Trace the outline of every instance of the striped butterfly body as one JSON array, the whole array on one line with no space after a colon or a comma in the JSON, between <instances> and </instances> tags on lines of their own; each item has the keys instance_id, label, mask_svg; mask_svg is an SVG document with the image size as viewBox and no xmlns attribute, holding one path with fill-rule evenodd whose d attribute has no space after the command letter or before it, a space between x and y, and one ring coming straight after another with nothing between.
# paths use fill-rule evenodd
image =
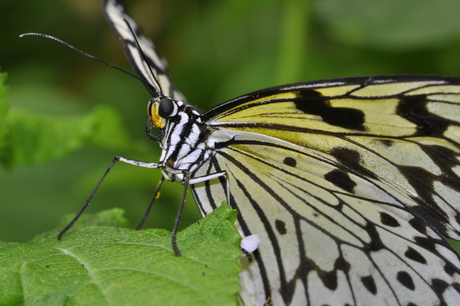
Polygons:
<instances>
[{"instance_id":1,"label":"striped butterfly body","mask_svg":"<svg viewBox=\"0 0 460 306\"><path fill-rule=\"evenodd\" d=\"M460 300L460 259L444 237L460 240L460 219L458 200L460 196L460 78L425 76L394 76L339 79L286 85L262 90L231 100L203 113L186 103L184 98L172 85L165 63L159 56L151 42L140 33L136 24L116 0L106 0L104 6L107 18L119 39L130 62L153 96L148 105L147 134L158 141L163 151L159 163L140 162L123 158L119 160L140 166L163 169L166 179L190 185L202 215L208 214L225 201L239 211L238 226L244 235L258 234L261 240L253 263L244 265L241 280L244 289L241 294L245 302L261 305L268 301L276 305L346 305L382 305L450 304ZM138 37L137 43L128 26L127 21Z\"/></svg>"}]
</instances>

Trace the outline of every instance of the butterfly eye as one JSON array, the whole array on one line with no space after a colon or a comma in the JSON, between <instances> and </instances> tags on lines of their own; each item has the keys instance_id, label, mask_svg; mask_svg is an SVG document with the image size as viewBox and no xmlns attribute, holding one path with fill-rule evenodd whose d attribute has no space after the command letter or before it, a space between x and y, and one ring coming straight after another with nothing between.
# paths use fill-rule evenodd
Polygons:
<instances>
[{"instance_id":1,"label":"butterfly eye","mask_svg":"<svg viewBox=\"0 0 460 306\"><path fill-rule=\"evenodd\" d=\"M167 118L174 114L175 112L175 104L169 98L165 98L159 101L158 112L159 116L163 118Z\"/></svg>"},{"instance_id":2,"label":"butterfly eye","mask_svg":"<svg viewBox=\"0 0 460 306\"><path fill-rule=\"evenodd\" d=\"M164 98L158 101L154 99L150 100L147 109L147 113L151 120L153 126L157 128L164 128L165 124L165 118L174 116L177 112L177 105L169 98Z\"/></svg>"}]
</instances>

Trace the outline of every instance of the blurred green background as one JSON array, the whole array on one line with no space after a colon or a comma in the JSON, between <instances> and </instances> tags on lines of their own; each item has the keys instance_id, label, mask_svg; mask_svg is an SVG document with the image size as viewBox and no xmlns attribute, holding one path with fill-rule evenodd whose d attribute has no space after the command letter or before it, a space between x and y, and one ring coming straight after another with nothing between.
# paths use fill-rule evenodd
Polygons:
<instances>
[{"instance_id":1,"label":"blurred green background","mask_svg":"<svg viewBox=\"0 0 460 306\"><path fill-rule=\"evenodd\" d=\"M52 41L35 37L19 38L19 33L40 32L56 36L95 56L131 71L119 44L105 21L99 0L75 0L21 1L5 0L0 2L0 71L8 73L6 83L9 88L7 97L16 132L12 137L20 149L0 158L0 241L27 241L37 234L55 227L64 215L75 213L81 206L114 155L157 162L160 153L157 144L145 137L146 105L150 95L139 81L91 60ZM285 83L354 76L411 73L438 74L460 76L460 2L456 0L425 2L410 0L367 1L363 0L323 0L311 1L287 0L219 1L140 0L126 2L128 9L169 62L171 73L176 85L193 104L204 110L227 100L252 91ZM96 195L88 212L93 212L117 206L124 208L133 225L139 221L160 176L159 171L117 164ZM178 184L166 183L146 227L171 228L178 205L181 188ZM197 210L190 197L182 223L182 228L198 218ZM36 138L30 136L30 130L38 132Z\"/></svg>"}]
</instances>

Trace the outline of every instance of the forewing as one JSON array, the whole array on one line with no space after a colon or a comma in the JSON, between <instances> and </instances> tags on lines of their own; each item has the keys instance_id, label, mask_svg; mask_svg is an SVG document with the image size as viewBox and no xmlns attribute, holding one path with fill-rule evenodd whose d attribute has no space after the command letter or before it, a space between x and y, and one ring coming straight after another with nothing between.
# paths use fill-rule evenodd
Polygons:
<instances>
[{"instance_id":1,"label":"forewing","mask_svg":"<svg viewBox=\"0 0 460 306\"><path fill-rule=\"evenodd\" d=\"M254 133L295 144L319 155L336 165L338 169L375 181L412 199L412 203L403 205L436 226L445 235L459 240L460 222L457 201L460 190L459 167L460 145L460 79L446 78L405 76L399 77L362 78L335 80L319 83L295 84L254 93L223 104L205 114L209 127L223 135L223 131ZM323 179L340 184L352 184L344 179L336 179L332 174Z\"/></svg>"},{"instance_id":2,"label":"forewing","mask_svg":"<svg viewBox=\"0 0 460 306\"><path fill-rule=\"evenodd\" d=\"M185 99L181 93L175 89L169 74L166 61L160 56L151 40L145 37L140 30L137 24L126 12L124 7L117 0L105 0L104 5L104 10L106 18L114 31L123 48L125 54L133 68L139 76L147 82L146 86L149 91L155 98L161 95L169 97L173 99L185 101ZM137 37L135 37L126 23L127 21Z\"/></svg>"}]
</instances>

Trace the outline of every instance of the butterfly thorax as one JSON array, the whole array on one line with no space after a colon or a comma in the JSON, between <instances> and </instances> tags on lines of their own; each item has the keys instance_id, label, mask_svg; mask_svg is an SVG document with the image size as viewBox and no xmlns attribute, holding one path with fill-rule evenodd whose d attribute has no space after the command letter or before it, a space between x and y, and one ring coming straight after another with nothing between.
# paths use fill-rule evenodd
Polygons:
<instances>
[{"instance_id":1,"label":"butterfly thorax","mask_svg":"<svg viewBox=\"0 0 460 306\"><path fill-rule=\"evenodd\" d=\"M192 172L206 160L212 152L206 149L206 140L209 134L206 125L203 121L199 110L183 101L178 101L165 97L157 99L150 99L147 110L152 127L160 128L159 142L162 149L162 154L159 163L165 167L167 180L184 182L183 170Z\"/></svg>"}]
</instances>

